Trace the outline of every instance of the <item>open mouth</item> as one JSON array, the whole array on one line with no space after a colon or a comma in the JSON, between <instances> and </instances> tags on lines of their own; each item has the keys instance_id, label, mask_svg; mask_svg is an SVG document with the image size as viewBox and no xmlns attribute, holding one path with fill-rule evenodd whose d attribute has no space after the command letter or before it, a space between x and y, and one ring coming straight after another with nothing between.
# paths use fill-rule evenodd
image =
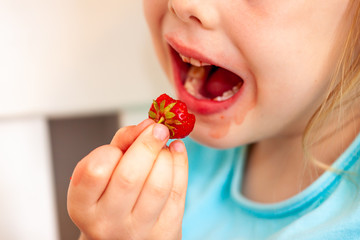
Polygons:
<instances>
[{"instance_id":1,"label":"open mouth","mask_svg":"<svg viewBox=\"0 0 360 240\"><path fill-rule=\"evenodd\" d=\"M197 111L204 114L208 114L222 111L231 106L243 85L243 79L234 73L224 68L217 66L192 58L183 55L179 53L174 49L170 47L172 54L175 77L175 82L181 99L185 101L193 111Z\"/></svg>"}]
</instances>

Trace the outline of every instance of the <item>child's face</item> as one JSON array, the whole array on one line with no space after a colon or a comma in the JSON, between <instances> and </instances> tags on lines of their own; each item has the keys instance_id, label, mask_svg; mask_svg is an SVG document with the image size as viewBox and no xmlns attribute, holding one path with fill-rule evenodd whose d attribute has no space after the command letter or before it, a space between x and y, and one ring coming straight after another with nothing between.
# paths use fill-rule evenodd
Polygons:
<instances>
[{"instance_id":1,"label":"child's face","mask_svg":"<svg viewBox=\"0 0 360 240\"><path fill-rule=\"evenodd\" d=\"M345 22L343 18L349 0L254 0L249 1L237 0L167 0L144 0L145 13L152 35L156 51L163 68L173 84L180 99L187 103L189 108L196 116L197 122L191 137L211 146L223 148L273 138L297 136L302 133L307 122L321 102L326 91L330 73L337 61L336 50ZM179 54L220 67L216 69L212 66L200 67L192 67L181 60ZM190 60L196 65L196 61Z\"/></svg>"}]
</instances>

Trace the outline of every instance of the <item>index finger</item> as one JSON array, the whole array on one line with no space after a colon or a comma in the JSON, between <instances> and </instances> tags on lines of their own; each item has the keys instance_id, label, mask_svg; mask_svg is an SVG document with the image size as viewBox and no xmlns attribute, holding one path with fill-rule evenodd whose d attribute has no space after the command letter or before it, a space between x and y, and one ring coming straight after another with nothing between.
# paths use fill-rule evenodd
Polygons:
<instances>
[{"instance_id":1,"label":"index finger","mask_svg":"<svg viewBox=\"0 0 360 240\"><path fill-rule=\"evenodd\" d=\"M165 145L169 137L169 130L165 125L159 124L152 124L145 129L128 149L121 159L113 174L112 178L101 200L106 202L106 206L110 209L117 209L121 208L120 212L123 214L130 213L140 193L144 183L150 172L157 157L161 150Z\"/></svg>"},{"instance_id":2,"label":"index finger","mask_svg":"<svg viewBox=\"0 0 360 240\"><path fill-rule=\"evenodd\" d=\"M147 119L137 125L125 127L118 130L114 136L110 144L111 145L118 147L123 152L125 152L129 147L141 133L145 129L150 125L154 123L154 121L150 119Z\"/></svg>"}]
</instances>

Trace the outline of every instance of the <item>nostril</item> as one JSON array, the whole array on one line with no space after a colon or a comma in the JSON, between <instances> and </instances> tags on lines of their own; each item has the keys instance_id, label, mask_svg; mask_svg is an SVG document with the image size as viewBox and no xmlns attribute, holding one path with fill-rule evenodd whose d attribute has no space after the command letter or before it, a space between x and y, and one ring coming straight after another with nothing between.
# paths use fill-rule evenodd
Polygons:
<instances>
[{"instance_id":1,"label":"nostril","mask_svg":"<svg viewBox=\"0 0 360 240\"><path fill-rule=\"evenodd\" d=\"M209 1L205 6L199 5L198 1L190 0L167 0L168 8L169 13L184 22L189 23L196 23L206 29L212 29L218 24L219 20L218 12L215 5L214 6L213 1Z\"/></svg>"},{"instance_id":2,"label":"nostril","mask_svg":"<svg viewBox=\"0 0 360 240\"><path fill-rule=\"evenodd\" d=\"M199 23L200 24L202 24L201 20L198 18L194 16L193 16L188 17L192 20L193 20Z\"/></svg>"},{"instance_id":3,"label":"nostril","mask_svg":"<svg viewBox=\"0 0 360 240\"><path fill-rule=\"evenodd\" d=\"M176 13L173 7L169 7L170 12L175 15L176 15Z\"/></svg>"},{"instance_id":4,"label":"nostril","mask_svg":"<svg viewBox=\"0 0 360 240\"><path fill-rule=\"evenodd\" d=\"M178 15L175 10L174 7L172 7L169 3L168 8L169 10L172 14L177 15ZM190 20L195 20L193 21L200 23L201 25L201 20L198 18L192 15L190 16L189 17Z\"/></svg>"}]
</instances>

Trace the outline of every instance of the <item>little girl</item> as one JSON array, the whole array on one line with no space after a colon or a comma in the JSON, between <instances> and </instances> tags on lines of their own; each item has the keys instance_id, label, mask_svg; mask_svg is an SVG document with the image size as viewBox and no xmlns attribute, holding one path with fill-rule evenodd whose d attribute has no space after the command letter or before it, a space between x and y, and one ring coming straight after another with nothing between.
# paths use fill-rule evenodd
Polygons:
<instances>
[{"instance_id":1,"label":"little girl","mask_svg":"<svg viewBox=\"0 0 360 240\"><path fill-rule=\"evenodd\" d=\"M136 126L124 127L117 132L109 145L99 147L79 162L74 171L68 194L68 212L81 231L81 239L194 239L198 240L259 239L360 239L360 135L360 98L360 0L248 0L144 0L145 15L161 65L175 89L178 98L185 102L197 119L191 139L173 141L165 148L170 133L165 126L146 120Z\"/></svg>"}]
</instances>

